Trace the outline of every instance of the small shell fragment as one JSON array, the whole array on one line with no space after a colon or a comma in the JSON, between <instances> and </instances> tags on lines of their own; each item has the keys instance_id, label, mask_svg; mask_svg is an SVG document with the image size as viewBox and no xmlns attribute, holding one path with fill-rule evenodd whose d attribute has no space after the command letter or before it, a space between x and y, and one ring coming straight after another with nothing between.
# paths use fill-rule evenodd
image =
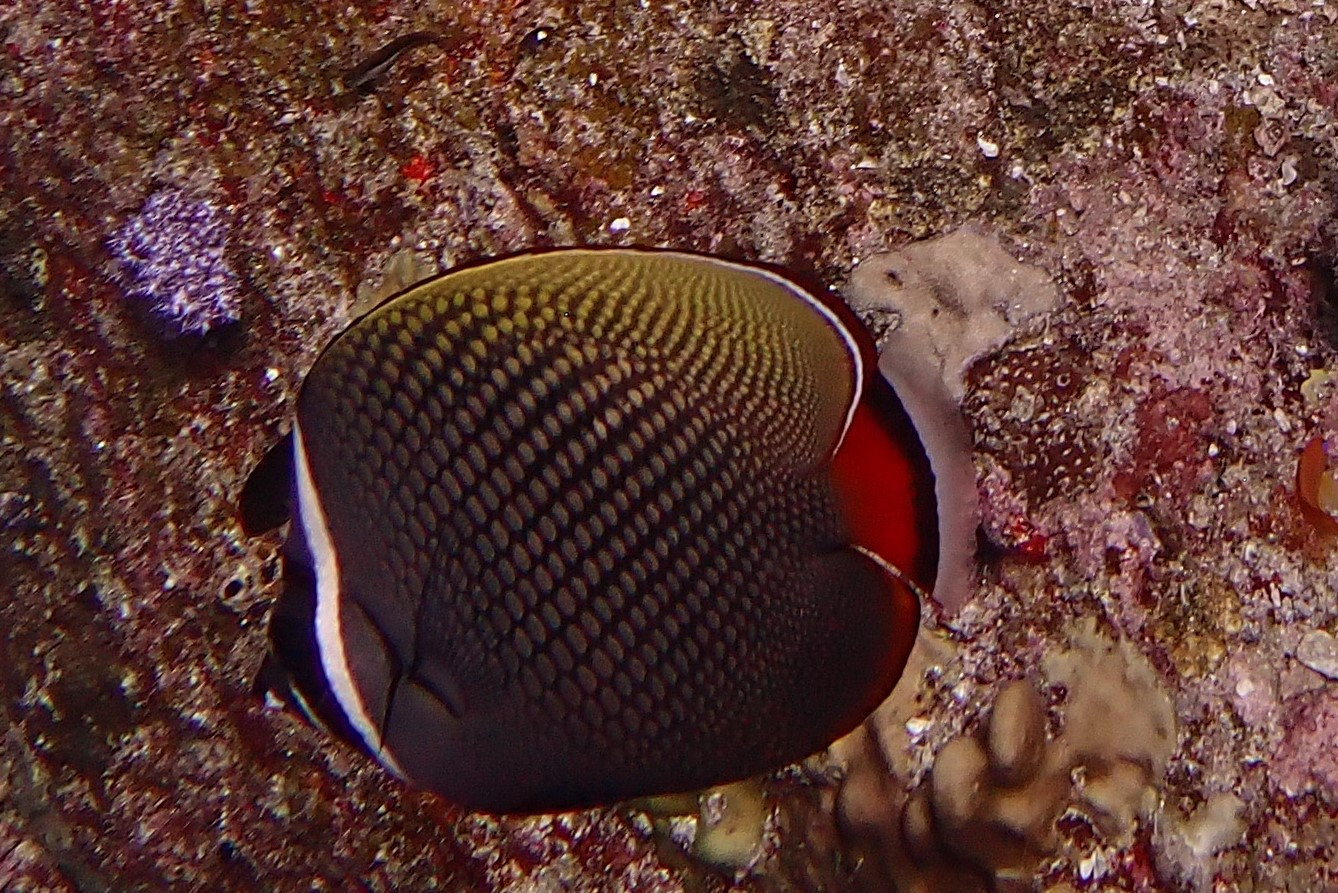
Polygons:
<instances>
[{"instance_id":1,"label":"small shell fragment","mask_svg":"<svg viewBox=\"0 0 1338 893\"><path fill-rule=\"evenodd\" d=\"M1338 679L1338 639L1328 632L1321 630L1311 630L1303 636L1296 650L1297 661L1329 679Z\"/></svg>"}]
</instances>

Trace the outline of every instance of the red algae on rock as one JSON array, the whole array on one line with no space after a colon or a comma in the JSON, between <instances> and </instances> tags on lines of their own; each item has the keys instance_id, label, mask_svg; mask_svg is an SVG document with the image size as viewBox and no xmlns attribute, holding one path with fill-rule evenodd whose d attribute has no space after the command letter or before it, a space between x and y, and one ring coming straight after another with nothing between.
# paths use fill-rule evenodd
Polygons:
<instances>
[{"instance_id":1,"label":"red algae on rock","mask_svg":"<svg viewBox=\"0 0 1338 893\"><path fill-rule=\"evenodd\" d=\"M1282 750L1274 768L1274 782L1287 794L1293 796L1317 790L1328 797L1338 794L1338 758L1330 745L1338 730L1338 698L1323 689L1296 696L1288 706L1287 731L1281 744Z\"/></svg>"}]
</instances>

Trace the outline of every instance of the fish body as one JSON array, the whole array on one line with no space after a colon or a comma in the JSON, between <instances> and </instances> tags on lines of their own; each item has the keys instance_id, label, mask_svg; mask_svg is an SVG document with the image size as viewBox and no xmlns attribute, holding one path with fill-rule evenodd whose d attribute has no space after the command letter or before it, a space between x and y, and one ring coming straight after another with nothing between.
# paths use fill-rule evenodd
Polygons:
<instances>
[{"instance_id":1,"label":"fish body","mask_svg":"<svg viewBox=\"0 0 1338 893\"><path fill-rule=\"evenodd\" d=\"M933 587L939 552L933 474L912 422L877 368L872 343L850 314L768 269L671 251L569 249L521 255L448 272L383 303L333 339L300 388L292 436L256 473L242 499L250 529L271 525L281 515L259 508L280 487L290 496L292 524L284 546L284 587L272 618L268 685L407 780L470 808L496 812L554 811L703 787L770 770L815 752L858 724L894 687L916 633L920 590Z\"/></svg>"}]
</instances>

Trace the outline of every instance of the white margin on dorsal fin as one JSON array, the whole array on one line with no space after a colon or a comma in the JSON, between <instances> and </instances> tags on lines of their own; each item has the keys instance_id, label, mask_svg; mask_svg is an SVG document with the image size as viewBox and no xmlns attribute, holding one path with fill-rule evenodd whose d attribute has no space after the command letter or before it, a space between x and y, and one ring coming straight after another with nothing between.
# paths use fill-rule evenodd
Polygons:
<instances>
[{"instance_id":1,"label":"white margin on dorsal fin","mask_svg":"<svg viewBox=\"0 0 1338 893\"><path fill-rule=\"evenodd\" d=\"M830 454L835 454L840 448L853 420L859 400L863 392L865 371L863 356L853 334L845 322L829 307L815 295L789 279L764 267L685 252L665 251L643 251L642 253L683 258L699 262L706 262L766 279L799 298L817 311L840 337L850 357L854 378L850 401L846 409L844 422ZM638 249L622 249L636 254Z\"/></svg>"}]
</instances>

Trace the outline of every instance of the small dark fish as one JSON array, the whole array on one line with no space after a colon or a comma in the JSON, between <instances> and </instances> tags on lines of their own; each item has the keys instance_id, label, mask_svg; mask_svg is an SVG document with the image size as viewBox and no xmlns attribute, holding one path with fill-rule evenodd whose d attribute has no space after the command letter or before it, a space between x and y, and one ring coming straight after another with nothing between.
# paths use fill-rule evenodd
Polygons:
<instances>
[{"instance_id":1,"label":"small dark fish","mask_svg":"<svg viewBox=\"0 0 1338 893\"><path fill-rule=\"evenodd\" d=\"M680 252L572 249L522 255L452 271L392 298L352 324L320 355L301 388L291 440L276 447L291 465L287 481L275 483L285 459L266 460L243 495L243 518L251 531L274 523L290 493L294 520L284 548L284 589L272 616L269 688L406 779L470 808L502 812L551 811L705 787L773 769L816 752L861 722L895 685L916 634L920 591L933 587L940 547L934 477L915 426L877 367L872 344L853 316L768 269Z\"/></svg>"},{"instance_id":2,"label":"small dark fish","mask_svg":"<svg viewBox=\"0 0 1338 893\"><path fill-rule=\"evenodd\" d=\"M342 79L344 86L350 90L368 94L386 74L399 58L409 51L421 46L430 45L445 46L448 42L447 36L434 31L424 30L406 34L391 41L380 48L344 75Z\"/></svg>"}]
</instances>

